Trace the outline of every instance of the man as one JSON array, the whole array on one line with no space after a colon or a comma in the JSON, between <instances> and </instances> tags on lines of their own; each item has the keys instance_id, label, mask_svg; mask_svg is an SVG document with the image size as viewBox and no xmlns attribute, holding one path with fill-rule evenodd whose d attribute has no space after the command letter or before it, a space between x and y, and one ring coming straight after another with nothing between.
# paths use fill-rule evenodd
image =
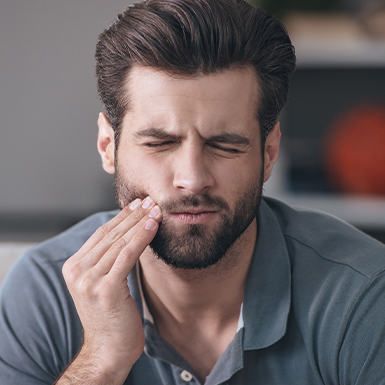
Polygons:
<instances>
[{"instance_id":1,"label":"man","mask_svg":"<svg viewBox=\"0 0 385 385\"><path fill-rule=\"evenodd\" d=\"M385 247L347 225L325 214L293 209L273 199L261 198L263 184L269 177L279 152L280 129L277 117L286 100L289 76L294 70L295 57L290 40L279 22L241 0L150 0L127 9L100 37L96 51L98 88L107 113L99 116L98 147L105 171L115 174L117 197L122 211L96 214L62 234L31 250L18 262L4 284L1 300L0 384L206 384L385 384L385 335L383 298L385 285Z\"/></svg>"}]
</instances>

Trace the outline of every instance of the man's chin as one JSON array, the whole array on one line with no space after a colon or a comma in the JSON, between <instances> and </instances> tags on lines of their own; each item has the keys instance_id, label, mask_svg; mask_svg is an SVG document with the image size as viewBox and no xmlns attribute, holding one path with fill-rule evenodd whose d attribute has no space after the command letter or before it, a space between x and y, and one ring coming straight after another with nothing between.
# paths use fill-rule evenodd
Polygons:
<instances>
[{"instance_id":1,"label":"man's chin","mask_svg":"<svg viewBox=\"0 0 385 385\"><path fill-rule=\"evenodd\" d=\"M175 269L184 270L203 270L215 265L222 259L223 255L218 256L220 257L214 258L211 254L210 258L204 257L202 259L202 253L195 253L191 254L182 251L183 255L174 253L171 254L159 253L159 250L155 249L150 245L153 251L157 258L168 266ZM201 258L197 258L198 254Z\"/></svg>"},{"instance_id":2,"label":"man's chin","mask_svg":"<svg viewBox=\"0 0 385 385\"><path fill-rule=\"evenodd\" d=\"M162 223L150 246L157 257L168 265L180 269L203 269L214 265L222 259L230 245L223 247L226 243L222 236L224 229L220 226L215 229L206 224L202 225L186 225L175 227L168 224Z\"/></svg>"}]
</instances>

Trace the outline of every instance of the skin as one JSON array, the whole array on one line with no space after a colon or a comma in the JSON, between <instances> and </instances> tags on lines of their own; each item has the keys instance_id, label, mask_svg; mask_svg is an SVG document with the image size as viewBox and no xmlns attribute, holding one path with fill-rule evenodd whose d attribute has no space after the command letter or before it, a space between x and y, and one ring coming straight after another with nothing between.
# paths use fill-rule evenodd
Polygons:
<instances>
[{"instance_id":1,"label":"skin","mask_svg":"<svg viewBox=\"0 0 385 385\"><path fill-rule=\"evenodd\" d=\"M150 68L135 67L129 75L130 108L124 119L119 147L115 155L114 133L105 115L100 113L98 124L99 128L98 147L105 172L114 173L117 164L122 176L151 197L148 208L142 208L142 199L134 210L127 207L114 219L99 229L81 249L64 264L63 273L84 329L84 343L78 355L59 380L57 384L122 384L143 350L144 338L141 320L126 283L126 278L136 262L140 260L143 288L147 303L162 336L178 350L196 371L202 383L235 335L249 266L256 242L257 224L255 219L218 263L203 270L174 269L156 257L148 246L157 231L159 222L163 219L172 230L183 236L188 224L204 224L209 232L218 226L220 215L216 211L208 213L203 206L195 212L161 212L162 202L187 196L215 195L224 199L232 212L246 189L260 172L263 158L263 182L267 180L278 157L280 133L278 122L267 138L264 150L261 154L259 123L255 115L255 105L259 97L258 80L251 67L189 78L172 77L163 72ZM151 229L146 229L146 224L152 224Z\"/></svg>"}]
</instances>

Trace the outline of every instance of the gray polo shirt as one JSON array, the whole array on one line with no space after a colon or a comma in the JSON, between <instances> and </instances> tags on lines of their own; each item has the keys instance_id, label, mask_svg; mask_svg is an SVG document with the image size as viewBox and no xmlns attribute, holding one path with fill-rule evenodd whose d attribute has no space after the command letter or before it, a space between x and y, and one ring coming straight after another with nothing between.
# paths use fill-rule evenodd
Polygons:
<instances>
[{"instance_id":1,"label":"gray polo shirt","mask_svg":"<svg viewBox=\"0 0 385 385\"><path fill-rule=\"evenodd\" d=\"M258 239L250 269L237 333L207 378L205 384L231 384L296 385L339 384L374 385L385 384L385 246L333 217L317 212L293 209L276 200L264 197L258 218ZM4 282L0 295L0 385L51 384L81 347L81 324L61 274L61 268L66 259L76 252L96 229L114 216L116 212L96 214L58 236L27 252L16 264ZM159 334L141 294L138 272L135 268L128 278L131 293L142 315L146 338L145 350L124 384L199 384L192 367Z\"/></svg>"}]
</instances>

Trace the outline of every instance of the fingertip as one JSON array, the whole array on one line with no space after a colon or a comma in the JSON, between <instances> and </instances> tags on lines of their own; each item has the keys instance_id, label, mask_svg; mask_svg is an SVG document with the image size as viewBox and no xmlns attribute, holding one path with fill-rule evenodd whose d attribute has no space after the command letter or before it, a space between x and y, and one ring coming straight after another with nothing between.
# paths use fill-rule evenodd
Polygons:
<instances>
[{"instance_id":1,"label":"fingertip","mask_svg":"<svg viewBox=\"0 0 385 385\"><path fill-rule=\"evenodd\" d=\"M141 199L138 198L136 199L128 206L131 211L135 210L142 202Z\"/></svg>"},{"instance_id":2,"label":"fingertip","mask_svg":"<svg viewBox=\"0 0 385 385\"><path fill-rule=\"evenodd\" d=\"M154 219L158 218L161 213L160 209L158 205L154 206L148 215L150 218L154 218Z\"/></svg>"},{"instance_id":3,"label":"fingertip","mask_svg":"<svg viewBox=\"0 0 385 385\"><path fill-rule=\"evenodd\" d=\"M158 224L154 219L150 219L146 222L145 229L148 230L155 230L153 229L157 228Z\"/></svg>"},{"instance_id":4,"label":"fingertip","mask_svg":"<svg viewBox=\"0 0 385 385\"><path fill-rule=\"evenodd\" d=\"M142 204L142 208L145 209L147 209L151 207L154 203L150 196L147 196L144 200Z\"/></svg>"}]
</instances>

